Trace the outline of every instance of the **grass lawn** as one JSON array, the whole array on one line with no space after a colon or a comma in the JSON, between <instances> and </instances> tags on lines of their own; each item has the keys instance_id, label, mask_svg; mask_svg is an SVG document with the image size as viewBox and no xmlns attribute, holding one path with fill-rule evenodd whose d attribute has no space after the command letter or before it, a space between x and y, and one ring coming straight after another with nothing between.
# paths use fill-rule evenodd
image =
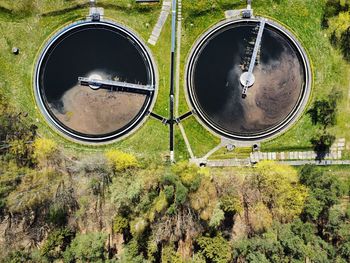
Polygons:
<instances>
[{"instance_id":1,"label":"grass lawn","mask_svg":"<svg viewBox=\"0 0 350 263\"><path fill-rule=\"evenodd\" d=\"M33 94L32 79L34 67L40 49L51 35L66 24L85 18L88 12L88 1L82 0L16 0L0 0L0 91L6 92L11 103L20 110L28 113L29 120L37 124L41 135L56 140L70 152L81 153L99 151L114 147L134 153L140 157L158 159L168 154L168 128L158 121L150 119L136 132L124 140L103 146L91 146L74 143L60 136L48 126L35 105ZM350 67L344 61L338 51L332 48L325 31L321 29L322 7L326 0L300 0L286 1L261 0L252 2L256 14L270 17L280 22L293 31L307 51L313 65L314 79L312 97L308 107L312 106L312 101L327 96L332 89L337 87L344 95L339 103L338 124L330 130L338 137L344 137L350 141L350 133L345 132L349 129L347 119L350 112L348 97ZM245 0L204 0L198 1L182 0L183 25L181 49L181 75L179 106L180 115L189 110L185 97L184 79L185 67L190 50L197 38L211 26L223 19L225 10L245 7ZM132 0L99 0L98 4L105 8L105 17L126 25L135 31L146 42L159 16L161 4L141 5ZM156 46L150 46L159 70L159 91L157 101L153 111L163 116L168 116L168 102L170 67L170 15ZM296 124L283 135L262 144L262 149L270 151L275 150L306 149L310 147L309 141L319 127L312 125L309 117L304 114ZM196 157L201 157L221 141L200 125L193 116L182 122ZM177 159L185 159L189 157L183 140L177 128L175 134ZM14 45L21 49L20 55L15 56L10 52ZM225 156L224 152L219 151L216 155Z\"/></svg>"},{"instance_id":2,"label":"grass lawn","mask_svg":"<svg viewBox=\"0 0 350 263\"><path fill-rule=\"evenodd\" d=\"M338 137L344 137L350 141L350 135L347 131L349 127L348 118L350 111L348 95L349 89L350 67L342 58L339 52L332 47L329 41L329 37L321 27L321 22L325 0L302 0L284 1L261 0L253 2L254 11L256 15L265 16L278 21L294 33L309 54L309 58L313 66L314 79L311 98L306 111L311 107L313 101L326 97L333 88L340 90L343 96L339 104L339 109L337 119L337 125L330 130L334 134ZM195 3L185 0L183 3L183 31L182 54L182 77L185 71L185 64L191 47L198 37L202 34L211 26L219 21L224 19L224 11L228 9L241 8L245 6L245 1L213 1L205 0ZM312 124L308 115L304 114L287 132L269 141L262 143L262 151L268 151L305 150L311 147L310 140L314 135L318 131L319 127ZM212 136L209 132L198 129L189 129L188 133L188 137L200 137L202 141L212 141ZM185 98L184 88L181 90L180 103L180 112L186 112L188 108ZM196 147L194 147L195 155L201 155L204 147L204 146L196 152ZM181 86L184 87L183 76Z\"/></svg>"},{"instance_id":3,"label":"grass lawn","mask_svg":"<svg viewBox=\"0 0 350 263\"><path fill-rule=\"evenodd\" d=\"M250 157L250 154L252 150L251 147L238 147L231 151L229 151L225 148L222 148L217 151L212 155L208 158L211 159L237 159L245 159Z\"/></svg>"},{"instance_id":4,"label":"grass lawn","mask_svg":"<svg viewBox=\"0 0 350 263\"><path fill-rule=\"evenodd\" d=\"M259 1L260 4L256 11L259 13L273 16L293 30L309 54L313 69L314 78L312 96L309 107L314 100L324 98L334 89L342 91L342 98L338 105L337 125L331 129L331 132L338 137L344 137L350 141L349 125L347 120L350 112L348 95L350 86L349 81L350 66L342 58L339 52L332 47L329 41L329 37L321 27L321 21L323 13L322 5L327 1L322 0L314 1L300 1L281 1L280 5L273 4L273 8L268 9L270 1ZM304 114L298 122L287 132L278 138L267 143L263 144L263 149L277 149L281 147L308 147L310 140L319 127L313 126L308 115Z\"/></svg>"},{"instance_id":5,"label":"grass lawn","mask_svg":"<svg viewBox=\"0 0 350 263\"><path fill-rule=\"evenodd\" d=\"M66 24L85 18L88 13L88 1L36 1L37 5L33 6L28 3L30 7L36 9L32 12L25 12L27 0L19 1L8 1L0 0L0 48L1 52L0 61L0 89L7 93L9 101L20 110L28 113L29 122L35 122L39 129L39 134L56 140L67 149L75 153L80 152L93 152L115 147L132 152L141 157L152 157L157 158L167 154L168 144L168 138L167 127L157 121L150 119L135 133L130 136L125 140L107 145L99 146L91 146L74 143L62 137L52 130L46 123L35 105L33 94L32 79L35 63L42 46L51 35ZM102 0L98 3L105 8L105 17L126 25L135 31L146 42L158 18L161 4L155 4L147 6L139 6L132 1L124 0L115 1L109 0ZM165 116L168 114L167 103L169 76L169 69L170 45L167 41L170 37L170 29L168 22L159 40L160 45L151 48L159 71L159 89L157 101L154 111ZM12 55L11 50L14 45L20 48L20 55L16 56Z\"/></svg>"}]
</instances>

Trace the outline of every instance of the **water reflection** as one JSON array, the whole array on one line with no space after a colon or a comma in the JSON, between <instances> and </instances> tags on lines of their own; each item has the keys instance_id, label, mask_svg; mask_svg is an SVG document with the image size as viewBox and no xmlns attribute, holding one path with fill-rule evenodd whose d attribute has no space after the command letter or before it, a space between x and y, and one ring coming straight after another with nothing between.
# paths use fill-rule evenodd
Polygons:
<instances>
[{"instance_id":1,"label":"water reflection","mask_svg":"<svg viewBox=\"0 0 350 263\"><path fill-rule=\"evenodd\" d=\"M256 65L253 72L256 79L255 83L248 91L247 97L243 100L241 95L242 89L239 79L244 70L244 64L251 60L247 55L247 47L253 45L255 40L254 29L257 24L251 23L233 24L218 32L203 46L195 63L193 73L193 91L201 111L212 124L221 129L232 134L249 135L261 133L281 123L297 105L304 87L304 69L301 58L293 44L281 33L270 26L266 26L263 35L262 42Z\"/></svg>"},{"instance_id":2,"label":"water reflection","mask_svg":"<svg viewBox=\"0 0 350 263\"><path fill-rule=\"evenodd\" d=\"M127 35L111 27L102 25L86 25L65 33L51 48L48 52L40 72L40 82L41 92L50 114L64 127L79 134L95 136L110 134L124 129L138 117L143 108L149 101L149 96L138 94L104 90L93 90L87 86L78 85L78 77L88 77L93 74L97 74L104 79L111 80L126 81L131 83L150 84L151 78L151 73L144 56L138 45L131 40Z\"/></svg>"}]
</instances>

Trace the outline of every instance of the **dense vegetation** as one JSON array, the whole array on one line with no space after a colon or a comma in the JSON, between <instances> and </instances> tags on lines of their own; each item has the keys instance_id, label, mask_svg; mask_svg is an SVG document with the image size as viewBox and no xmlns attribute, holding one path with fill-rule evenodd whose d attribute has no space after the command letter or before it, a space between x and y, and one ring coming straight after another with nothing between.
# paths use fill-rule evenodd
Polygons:
<instances>
[{"instance_id":1,"label":"dense vegetation","mask_svg":"<svg viewBox=\"0 0 350 263\"><path fill-rule=\"evenodd\" d=\"M350 2L347 0L328 0L325 8L325 12L323 20L323 26L329 30L330 34L330 39L335 46L339 47L343 55L346 60L350 61Z\"/></svg>"},{"instance_id":2,"label":"dense vegetation","mask_svg":"<svg viewBox=\"0 0 350 263\"><path fill-rule=\"evenodd\" d=\"M42 43L49 32L66 21L77 18L81 8L86 8L86 1L64 0L13 1L3 0L0 4L0 20L7 22L0 25L0 32L6 32L6 40L0 38L0 47L8 51L14 43L22 43L27 59L15 58L8 52L0 59L21 66L18 72L6 64L0 70L9 80L0 79L0 86L21 103L20 109L27 109L28 113L12 108L13 101L0 94L0 262L210 262L350 262L350 176L348 167L323 167L306 166L298 169L270 162L262 162L252 168L211 169L195 167L184 161L172 166L146 158L148 151L158 156L163 149L159 140L163 136L156 136L157 142L149 142L145 136L151 130L158 130L151 124L132 138L118 145L124 151L116 150L114 146L89 154L68 151L61 146L61 140L47 132L37 134L42 122L34 122L35 109L23 106L31 99L27 89L11 89L28 85L29 65L35 57L26 50L37 51L29 43ZM334 139L334 128L339 120L340 88L334 80L334 74L339 77L339 58L335 57L324 69L322 62L317 65L316 85L323 95L312 103L309 113L301 122L314 137L314 147L328 147ZM324 13L322 24L324 28L307 43L317 63L336 54L317 56L318 50L329 50L324 40L319 39L320 32L327 34L335 47L341 49L343 57L348 58L349 24L349 4L347 0L322 2L310 16L315 18ZM184 1L184 50L188 49L199 32L221 18L224 10L242 5L243 1L237 1L232 5L230 0ZM108 12L124 22L128 21L147 38L151 30L144 22L154 23L157 13L154 7L140 7L131 0L110 1L100 0ZM294 3L296 7L305 7L297 1L266 1L256 1L258 11L263 12ZM160 61L161 81L167 87L164 52L169 48L165 45L153 50ZM304 19L296 20L295 13L276 14L283 22L292 19L297 30L299 21L305 26ZM209 148L217 141L192 138L191 142L197 143L197 152L204 152L200 145ZM46 32L26 38L28 27L44 25ZM199 124L186 124L187 131L195 137L201 132ZM160 100L156 109L166 115L166 101ZM144 154L136 156L124 150L131 146ZM304 40L309 37L309 30L300 33ZM321 42L320 46L310 47L315 39ZM131 10L137 19L132 18L124 9ZM20 31L20 38L12 32L14 27ZM301 1L314 8L314 1ZM317 17L310 25L321 25ZM292 11L302 15L306 10L302 9ZM306 117L313 126L305 126ZM161 99L168 94L162 89ZM15 81L9 79L13 74Z\"/></svg>"},{"instance_id":3,"label":"dense vegetation","mask_svg":"<svg viewBox=\"0 0 350 263\"><path fill-rule=\"evenodd\" d=\"M1 152L0 187L1 221L0 228L3 234L0 248L3 262L10 262L117 262L350 262L350 178L346 169L343 177L334 176L330 170L307 166L300 170L270 162L262 162L252 169L215 169L199 168L184 162L171 166L159 164L150 164L130 154L116 150L109 150L104 153L80 158L66 156L54 141L36 136L34 127L26 130L26 118L19 118L23 114L15 114L1 99L1 134L4 147ZM15 116L18 118L14 126L5 122Z\"/></svg>"}]
</instances>

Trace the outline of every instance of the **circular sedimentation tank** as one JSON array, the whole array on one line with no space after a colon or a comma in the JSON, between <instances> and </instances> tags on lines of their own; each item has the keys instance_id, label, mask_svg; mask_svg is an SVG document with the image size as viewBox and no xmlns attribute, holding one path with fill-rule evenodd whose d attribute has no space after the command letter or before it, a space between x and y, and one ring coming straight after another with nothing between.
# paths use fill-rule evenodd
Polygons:
<instances>
[{"instance_id":1,"label":"circular sedimentation tank","mask_svg":"<svg viewBox=\"0 0 350 263\"><path fill-rule=\"evenodd\" d=\"M34 79L35 96L38 104L47 121L61 133L73 139L92 143L110 141L126 135L135 130L144 121L146 116L153 106L157 92L157 74L155 65L150 52L142 41L130 29L110 21L81 21L70 25L61 30L50 39L41 53L36 67ZM85 82L79 81L83 78Z\"/></svg>"},{"instance_id":2,"label":"circular sedimentation tank","mask_svg":"<svg viewBox=\"0 0 350 263\"><path fill-rule=\"evenodd\" d=\"M235 140L246 141L258 141L273 137L287 129L294 122L304 109L309 97L311 86L311 73L309 61L305 52L295 37L286 29L275 22L261 18L222 21L201 36L192 49L188 61L186 69L186 84L187 98L200 122L216 134ZM257 44L260 26L262 27L260 40L260 44ZM255 50L256 59L255 63L251 61ZM243 90L246 85L246 95L243 95ZM248 69L253 65L250 73Z\"/></svg>"}]
</instances>

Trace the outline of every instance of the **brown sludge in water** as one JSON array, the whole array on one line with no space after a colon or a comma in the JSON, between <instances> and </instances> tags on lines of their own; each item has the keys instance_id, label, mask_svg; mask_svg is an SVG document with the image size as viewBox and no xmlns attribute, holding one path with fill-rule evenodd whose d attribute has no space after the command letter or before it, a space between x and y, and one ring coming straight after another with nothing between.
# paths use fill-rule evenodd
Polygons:
<instances>
[{"instance_id":1,"label":"brown sludge in water","mask_svg":"<svg viewBox=\"0 0 350 263\"><path fill-rule=\"evenodd\" d=\"M123 127L136 117L145 102L146 96L142 94L131 93L105 90L106 89L94 90L90 89L89 87L78 85L65 92L61 100L64 108L59 111L53 107L56 116L63 124L80 133L96 135L107 134L115 131Z\"/></svg>"},{"instance_id":2,"label":"brown sludge in water","mask_svg":"<svg viewBox=\"0 0 350 263\"><path fill-rule=\"evenodd\" d=\"M244 110L244 118L241 124L245 130L253 130L257 128L272 126L281 121L291 112L300 94L300 85L303 81L302 78L300 64L297 57L284 52L278 60L271 62L267 65L260 65L256 67L254 73L257 80L252 88L249 89L247 98L241 102Z\"/></svg>"}]
</instances>

